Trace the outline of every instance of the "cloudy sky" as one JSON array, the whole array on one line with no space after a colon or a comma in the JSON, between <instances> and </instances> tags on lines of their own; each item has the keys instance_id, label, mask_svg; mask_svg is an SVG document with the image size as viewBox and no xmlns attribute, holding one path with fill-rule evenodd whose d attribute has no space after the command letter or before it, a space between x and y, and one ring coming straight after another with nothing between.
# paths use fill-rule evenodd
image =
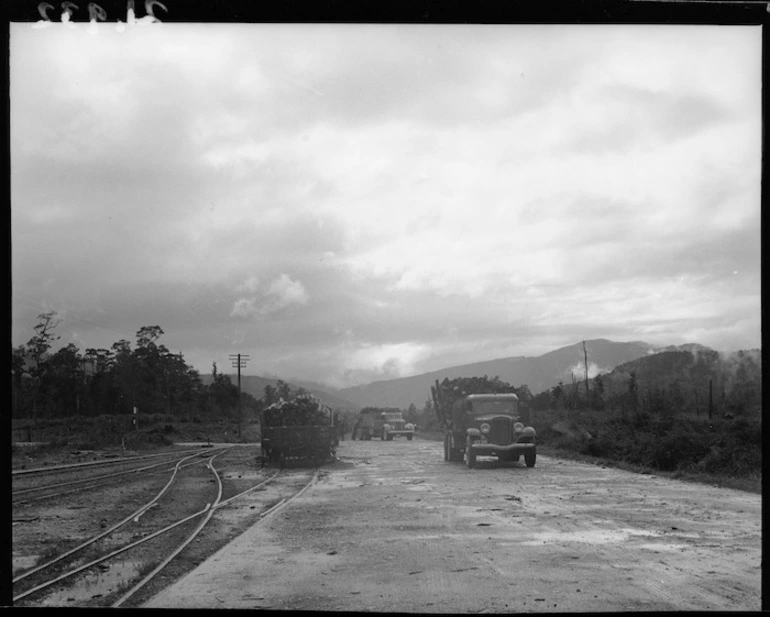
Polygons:
<instances>
[{"instance_id":1,"label":"cloudy sky","mask_svg":"<svg viewBox=\"0 0 770 617\"><path fill-rule=\"evenodd\" d=\"M749 26L646 26L157 24L118 31L111 23L90 34L85 23L39 29L20 22L10 29L13 344L28 342L39 313L55 310L61 319L58 344L107 349L120 338L134 342L138 328L157 324L166 332L160 341L204 374L213 363L230 372L229 354L250 354L247 373L309 379L341 387L500 357L539 354L586 339L639 340L661 345L697 342L725 351L760 346L761 29Z\"/></svg>"}]
</instances>

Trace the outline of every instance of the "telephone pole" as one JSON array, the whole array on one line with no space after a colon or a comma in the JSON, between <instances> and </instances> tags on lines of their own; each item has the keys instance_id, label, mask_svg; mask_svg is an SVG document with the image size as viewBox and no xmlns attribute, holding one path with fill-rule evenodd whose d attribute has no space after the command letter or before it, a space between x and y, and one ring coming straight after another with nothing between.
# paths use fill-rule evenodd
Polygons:
<instances>
[{"instance_id":1,"label":"telephone pole","mask_svg":"<svg viewBox=\"0 0 770 617\"><path fill-rule=\"evenodd\" d=\"M242 416L241 393L241 368L245 368L246 364L249 359L249 355L242 354L230 354L229 357L233 367L237 368L238 405L238 439L241 440L242 430Z\"/></svg>"}]
</instances>

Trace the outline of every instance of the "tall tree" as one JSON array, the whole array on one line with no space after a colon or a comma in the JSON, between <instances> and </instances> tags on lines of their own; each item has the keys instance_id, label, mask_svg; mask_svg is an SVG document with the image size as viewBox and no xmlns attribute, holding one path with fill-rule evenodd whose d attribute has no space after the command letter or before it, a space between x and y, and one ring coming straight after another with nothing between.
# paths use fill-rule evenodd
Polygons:
<instances>
[{"instance_id":1,"label":"tall tree","mask_svg":"<svg viewBox=\"0 0 770 617\"><path fill-rule=\"evenodd\" d=\"M54 331L61 321L55 311L38 314L38 322L34 327L35 335L27 342L26 349L32 362L28 370L32 380L32 394L31 409L33 418L36 423L38 416L38 407L41 402L44 377L46 370L46 362L53 342L61 338L54 335Z\"/></svg>"}]
</instances>

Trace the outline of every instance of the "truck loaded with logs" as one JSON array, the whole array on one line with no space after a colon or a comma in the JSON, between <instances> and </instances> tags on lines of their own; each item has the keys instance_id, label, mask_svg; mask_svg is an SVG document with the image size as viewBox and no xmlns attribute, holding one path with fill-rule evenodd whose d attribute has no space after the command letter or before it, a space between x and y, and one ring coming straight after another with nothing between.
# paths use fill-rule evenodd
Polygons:
<instances>
[{"instance_id":1,"label":"truck loaded with logs","mask_svg":"<svg viewBox=\"0 0 770 617\"><path fill-rule=\"evenodd\" d=\"M261 416L261 455L262 463L276 464L282 467L290 462L300 464L306 463L317 464L334 460L339 439L336 416L332 409L313 396L306 394L300 394L286 400L282 398L264 409Z\"/></svg>"},{"instance_id":2,"label":"truck loaded with logs","mask_svg":"<svg viewBox=\"0 0 770 617\"><path fill-rule=\"evenodd\" d=\"M502 382L476 379L458 379L450 381L446 379L441 383L437 380L431 388L432 400L439 422L445 428L444 449L444 460L450 462L466 462L467 468L475 468L478 456L494 456L500 461L517 461L523 456L527 467L534 467L536 460L536 436L535 429L522 423L518 396L512 392L513 388Z\"/></svg>"},{"instance_id":3,"label":"truck loaded with logs","mask_svg":"<svg viewBox=\"0 0 770 617\"><path fill-rule=\"evenodd\" d=\"M411 441L415 431L415 426L405 420L401 411L396 408L384 408L366 407L361 410L357 421L353 428L352 439L369 440L376 436L384 441L391 441L395 437L402 436Z\"/></svg>"}]
</instances>

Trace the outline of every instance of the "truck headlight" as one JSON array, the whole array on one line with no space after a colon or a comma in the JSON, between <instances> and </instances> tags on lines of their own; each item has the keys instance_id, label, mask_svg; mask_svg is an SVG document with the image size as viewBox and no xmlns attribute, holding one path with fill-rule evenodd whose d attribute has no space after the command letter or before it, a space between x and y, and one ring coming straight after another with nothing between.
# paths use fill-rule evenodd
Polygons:
<instances>
[{"instance_id":1,"label":"truck headlight","mask_svg":"<svg viewBox=\"0 0 770 617\"><path fill-rule=\"evenodd\" d=\"M391 426L387 423L383 425L383 430L389 431L390 429L391 431Z\"/></svg>"},{"instance_id":2,"label":"truck headlight","mask_svg":"<svg viewBox=\"0 0 770 617\"><path fill-rule=\"evenodd\" d=\"M524 425L520 422L516 422L514 425L514 431L518 433L522 432L524 428Z\"/></svg>"},{"instance_id":3,"label":"truck headlight","mask_svg":"<svg viewBox=\"0 0 770 617\"><path fill-rule=\"evenodd\" d=\"M491 428L489 424L487 423L483 423L480 427L480 429L481 433L486 435L490 432Z\"/></svg>"},{"instance_id":4,"label":"truck headlight","mask_svg":"<svg viewBox=\"0 0 770 617\"><path fill-rule=\"evenodd\" d=\"M414 425L411 423L407 423L405 426L406 430L414 430Z\"/></svg>"}]
</instances>

